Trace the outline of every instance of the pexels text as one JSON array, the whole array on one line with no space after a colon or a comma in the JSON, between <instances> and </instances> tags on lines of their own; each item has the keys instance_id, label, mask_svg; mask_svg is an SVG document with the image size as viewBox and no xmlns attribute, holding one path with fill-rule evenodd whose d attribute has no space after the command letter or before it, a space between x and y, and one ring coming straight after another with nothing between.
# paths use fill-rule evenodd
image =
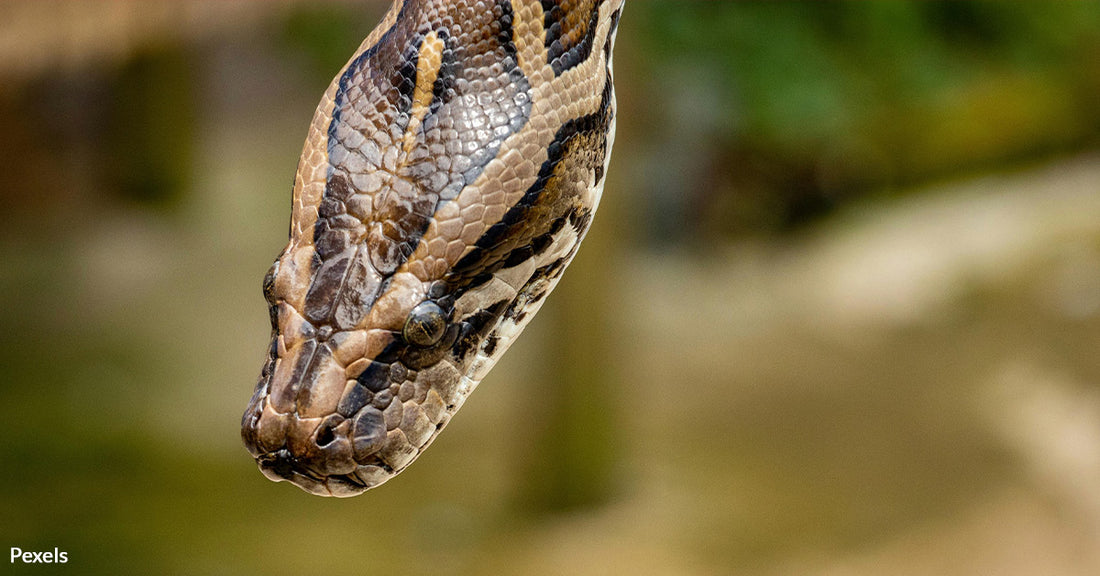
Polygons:
<instances>
[{"instance_id":1,"label":"pexels text","mask_svg":"<svg viewBox=\"0 0 1100 576\"><path fill-rule=\"evenodd\" d=\"M53 551L25 551L17 547L11 547L10 552L10 563L37 564L68 563L68 553L55 547Z\"/></svg>"}]
</instances>

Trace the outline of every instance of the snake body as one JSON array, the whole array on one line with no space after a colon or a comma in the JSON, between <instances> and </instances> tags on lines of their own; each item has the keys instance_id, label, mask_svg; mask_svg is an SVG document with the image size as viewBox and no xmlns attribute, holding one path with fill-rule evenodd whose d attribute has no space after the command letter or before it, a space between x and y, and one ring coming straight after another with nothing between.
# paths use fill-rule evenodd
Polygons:
<instances>
[{"instance_id":1,"label":"snake body","mask_svg":"<svg viewBox=\"0 0 1100 576\"><path fill-rule=\"evenodd\" d=\"M612 77L612 49L623 0L397 0L328 87L313 117L295 177L289 241L264 278L263 289L270 308L272 334L266 362L242 420L242 439L266 476L323 496L355 496L401 472L430 444L537 311L573 257L599 203L614 135L615 105Z\"/></svg>"}]
</instances>

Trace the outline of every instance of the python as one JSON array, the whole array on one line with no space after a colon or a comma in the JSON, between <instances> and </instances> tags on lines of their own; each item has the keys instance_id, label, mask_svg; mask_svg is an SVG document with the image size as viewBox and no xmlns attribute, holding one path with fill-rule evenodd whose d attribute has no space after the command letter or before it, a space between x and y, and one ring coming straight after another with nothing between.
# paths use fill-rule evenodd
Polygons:
<instances>
[{"instance_id":1,"label":"python","mask_svg":"<svg viewBox=\"0 0 1100 576\"><path fill-rule=\"evenodd\" d=\"M613 143L616 109L612 78L612 50L624 0L395 0L389 12L336 76L316 110L294 180L290 239L263 281L272 327L267 359L242 420L242 440L266 476L323 496L355 496L401 472L428 447L538 310L576 253L599 203Z\"/></svg>"}]
</instances>

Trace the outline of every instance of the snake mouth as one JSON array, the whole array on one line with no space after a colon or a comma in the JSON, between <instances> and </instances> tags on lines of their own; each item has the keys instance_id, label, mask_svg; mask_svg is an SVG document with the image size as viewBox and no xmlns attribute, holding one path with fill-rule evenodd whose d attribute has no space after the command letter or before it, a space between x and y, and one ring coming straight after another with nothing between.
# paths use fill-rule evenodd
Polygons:
<instances>
[{"instance_id":1,"label":"snake mouth","mask_svg":"<svg viewBox=\"0 0 1100 576\"><path fill-rule=\"evenodd\" d=\"M256 460L263 474L271 480L278 482L287 481L312 494L323 496L343 497L356 496L370 487L350 474L345 474L322 476L314 472L297 459L286 448L277 451L259 456Z\"/></svg>"}]
</instances>

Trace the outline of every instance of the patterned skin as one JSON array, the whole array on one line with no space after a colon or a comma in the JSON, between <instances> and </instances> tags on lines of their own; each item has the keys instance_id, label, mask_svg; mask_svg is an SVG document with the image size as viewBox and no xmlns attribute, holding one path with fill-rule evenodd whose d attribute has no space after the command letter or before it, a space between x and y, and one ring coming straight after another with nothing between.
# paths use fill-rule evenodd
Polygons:
<instances>
[{"instance_id":1,"label":"patterned skin","mask_svg":"<svg viewBox=\"0 0 1100 576\"><path fill-rule=\"evenodd\" d=\"M352 496L384 482L409 465L433 440L537 311L574 255L598 205L613 138L615 114L611 54L623 0L397 0L328 88L313 118L295 178L290 239L263 282L273 329L268 357L242 421L242 438L265 475L319 495Z\"/></svg>"}]
</instances>

